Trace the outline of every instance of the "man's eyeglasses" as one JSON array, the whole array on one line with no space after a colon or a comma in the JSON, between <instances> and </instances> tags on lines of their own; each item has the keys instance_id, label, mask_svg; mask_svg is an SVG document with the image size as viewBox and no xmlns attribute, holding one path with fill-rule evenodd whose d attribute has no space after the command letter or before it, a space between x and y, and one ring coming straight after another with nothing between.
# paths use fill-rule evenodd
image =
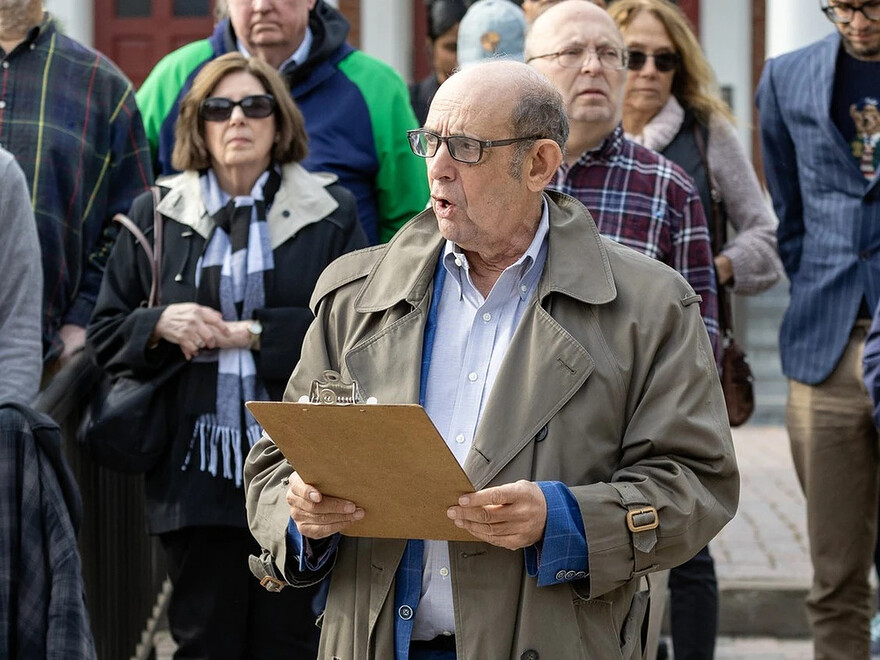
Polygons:
<instances>
[{"instance_id":1,"label":"man's eyeglasses","mask_svg":"<svg viewBox=\"0 0 880 660\"><path fill-rule=\"evenodd\" d=\"M429 158L435 155L441 144L446 143L449 154L454 159L460 162L472 164L478 163L482 158L485 149L510 145L515 143L540 139L540 136L523 137L486 141L464 136L442 136L424 129L416 129L407 132L411 150L414 154L423 158Z\"/></svg>"},{"instance_id":2,"label":"man's eyeglasses","mask_svg":"<svg viewBox=\"0 0 880 660\"><path fill-rule=\"evenodd\" d=\"M853 19L856 12L861 12L866 19L872 21L876 21L880 20L880 2L871 2L857 6L847 3L833 3L829 5L822 5L821 9L829 20L835 23L842 24L849 24Z\"/></svg>"},{"instance_id":3,"label":"man's eyeglasses","mask_svg":"<svg viewBox=\"0 0 880 660\"><path fill-rule=\"evenodd\" d=\"M200 105L200 115L203 120L215 122L225 121L230 118L235 107L239 106L246 117L254 119L266 118L274 113L276 106L275 98L270 94L247 96L237 101L222 97L210 97L203 100Z\"/></svg>"},{"instance_id":4,"label":"man's eyeglasses","mask_svg":"<svg viewBox=\"0 0 880 660\"><path fill-rule=\"evenodd\" d=\"M679 65L680 61L680 57L677 53L669 52L650 54L637 50L628 50L628 69L632 71L640 71L645 65L648 58L651 58L657 71L666 73L675 70Z\"/></svg>"},{"instance_id":5,"label":"man's eyeglasses","mask_svg":"<svg viewBox=\"0 0 880 660\"><path fill-rule=\"evenodd\" d=\"M560 67L578 69L588 62L591 57L595 56L603 68L613 70L624 70L627 65L627 54L625 50L612 47L601 47L597 49L590 49L580 46L572 46L557 52L530 57L527 62L537 59L555 58Z\"/></svg>"}]
</instances>

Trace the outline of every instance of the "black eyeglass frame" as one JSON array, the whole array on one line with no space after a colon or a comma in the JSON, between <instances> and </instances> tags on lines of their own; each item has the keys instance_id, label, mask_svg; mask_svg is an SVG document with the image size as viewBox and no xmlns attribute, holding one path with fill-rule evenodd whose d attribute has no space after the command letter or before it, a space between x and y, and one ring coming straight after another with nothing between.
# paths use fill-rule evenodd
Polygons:
<instances>
[{"instance_id":1,"label":"black eyeglass frame","mask_svg":"<svg viewBox=\"0 0 880 660\"><path fill-rule=\"evenodd\" d=\"M445 143L450 156L456 161L468 164L476 164L482 160L484 150L513 144L521 142L539 140L541 136L520 137L495 140L482 140L467 136L459 135L443 136L422 128L407 131L409 146L414 155L424 158L431 158L435 156L441 145ZM455 140L464 141L469 144L475 144L480 148L476 160L467 160L457 157L455 144ZM416 151L416 144L421 136L430 136L436 139L433 150L428 149L424 155Z\"/></svg>"},{"instance_id":2,"label":"black eyeglass frame","mask_svg":"<svg viewBox=\"0 0 880 660\"><path fill-rule=\"evenodd\" d=\"M847 3L842 3L834 5L830 4L823 4L823 0L820 0L820 9L831 22L837 24L846 25L852 22L856 12L861 12L864 17L868 20L874 22L880 21L880 4L876 5L870 6L865 3L857 7ZM843 18L836 13L836 9L840 9L849 10L849 18ZM868 9L876 11L876 17L869 15Z\"/></svg>"},{"instance_id":3,"label":"black eyeglass frame","mask_svg":"<svg viewBox=\"0 0 880 660\"><path fill-rule=\"evenodd\" d=\"M529 57L526 61L526 64L534 60L539 59L555 58L560 67L571 69L581 69L588 60L588 56L595 56L600 65L603 69L619 71L626 70L628 65L628 52L626 48L619 48L611 46L603 47L601 49L615 50L619 52L620 58L620 65L611 67L605 65L602 61L600 54L600 48L591 48L576 46L572 46L556 52ZM582 56L577 64L566 65L562 63L561 58L567 55L566 51L571 51L577 49L582 49Z\"/></svg>"},{"instance_id":4,"label":"black eyeglass frame","mask_svg":"<svg viewBox=\"0 0 880 660\"><path fill-rule=\"evenodd\" d=\"M244 115L251 119L260 119L267 118L273 115L277 108L277 102L274 96L270 94L260 94L256 95L248 95L237 101L224 97L209 97L202 100L199 106L199 115L204 121L219 122L229 120L236 106L240 107ZM253 105L254 100L269 100L268 109ZM221 107L209 107L212 102L220 102ZM211 114L215 112L222 112L222 114Z\"/></svg>"},{"instance_id":5,"label":"black eyeglass frame","mask_svg":"<svg viewBox=\"0 0 880 660\"><path fill-rule=\"evenodd\" d=\"M655 68L660 72L665 73L677 70L681 64L681 57L678 53L672 52L664 52L651 54L637 49L632 49L628 51L629 55L627 65L627 69L631 71L639 71L644 67L649 58L653 60Z\"/></svg>"}]
</instances>

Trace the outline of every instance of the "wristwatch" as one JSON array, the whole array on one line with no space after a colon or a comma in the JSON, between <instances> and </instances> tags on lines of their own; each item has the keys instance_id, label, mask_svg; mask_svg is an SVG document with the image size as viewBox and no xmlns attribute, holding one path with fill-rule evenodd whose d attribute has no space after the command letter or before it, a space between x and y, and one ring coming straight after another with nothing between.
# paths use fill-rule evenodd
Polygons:
<instances>
[{"instance_id":1,"label":"wristwatch","mask_svg":"<svg viewBox=\"0 0 880 660\"><path fill-rule=\"evenodd\" d=\"M250 336L250 341L248 346L249 350L259 350L260 346L260 338L263 331L263 326L259 320L250 320L247 325L247 329Z\"/></svg>"}]
</instances>

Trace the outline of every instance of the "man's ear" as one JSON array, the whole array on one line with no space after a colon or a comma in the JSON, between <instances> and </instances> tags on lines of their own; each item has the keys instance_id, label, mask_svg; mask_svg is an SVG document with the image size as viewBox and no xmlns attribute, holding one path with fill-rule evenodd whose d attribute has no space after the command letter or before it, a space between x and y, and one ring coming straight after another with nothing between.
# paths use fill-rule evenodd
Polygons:
<instances>
[{"instance_id":1,"label":"man's ear","mask_svg":"<svg viewBox=\"0 0 880 660\"><path fill-rule=\"evenodd\" d=\"M561 164L563 159L562 151L557 143L550 139L539 139L534 144L524 163L524 172L529 190L536 192L542 191L549 183Z\"/></svg>"}]
</instances>

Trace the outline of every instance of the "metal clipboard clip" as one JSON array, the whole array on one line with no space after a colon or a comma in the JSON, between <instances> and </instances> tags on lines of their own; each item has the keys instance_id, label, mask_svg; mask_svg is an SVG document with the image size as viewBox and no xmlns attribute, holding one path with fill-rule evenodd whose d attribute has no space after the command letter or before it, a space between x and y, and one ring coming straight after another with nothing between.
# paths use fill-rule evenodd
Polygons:
<instances>
[{"instance_id":1,"label":"metal clipboard clip","mask_svg":"<svg viewBox=\"0 0 880 660\"><path fill-rule=\"evenodd\" d=\"M377 404L376 397L368 397L365 402L361 397L359 386L356 381L344 381L338 372L331 370L327 370L322 373L322 378L312 381L309 395L300 397L299 403L305 403L335 405Z\"/></svg>"}]
</instances>

